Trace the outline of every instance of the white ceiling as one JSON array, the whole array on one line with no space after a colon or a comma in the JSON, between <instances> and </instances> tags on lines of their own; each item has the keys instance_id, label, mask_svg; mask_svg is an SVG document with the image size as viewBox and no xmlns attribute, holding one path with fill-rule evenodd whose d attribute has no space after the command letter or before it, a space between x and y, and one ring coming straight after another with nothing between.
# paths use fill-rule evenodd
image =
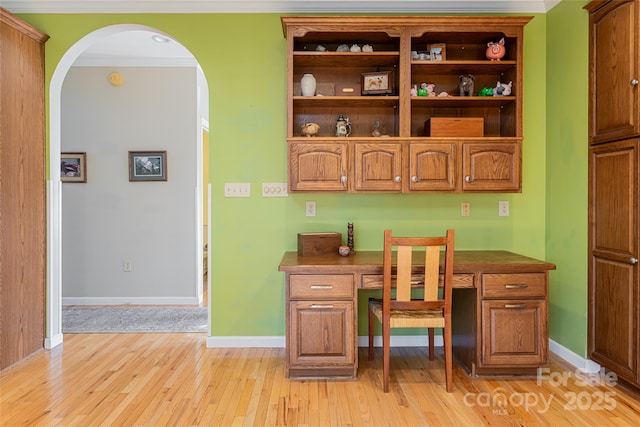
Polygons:
<instances>
[{"instance_id":1,"label":"white ceiling","mask_svg":"<svg viewBox=\"0 0 640 427\"><path fill-rule=\"evenodd\" d=\"M482 12L510 12L545 13L562 0L388 0L3 0L1 6L13 13L208 13L312 13L316 12L333 13L347 12L366 13L432 13L461 12L465 13Z\"/></svg>"},{"instance_id":2,"label":"white ceiling","mask_svg":"<svg viewBox=\"0 0 640 427\"><path fill-rule=\"evenodd\" d=\"M421 13L545 13L562 0L355 0L0 0L1 6L13 13L290 13ZM190 52L178 42L172 39L169 43L158 43L152 40L153 33L146 31L126 31L106 38L94 44L81 55L74 64L78 66L106 66L110 65L129 66L193 66L197 63Z\"/></svg>"}]
</instances>

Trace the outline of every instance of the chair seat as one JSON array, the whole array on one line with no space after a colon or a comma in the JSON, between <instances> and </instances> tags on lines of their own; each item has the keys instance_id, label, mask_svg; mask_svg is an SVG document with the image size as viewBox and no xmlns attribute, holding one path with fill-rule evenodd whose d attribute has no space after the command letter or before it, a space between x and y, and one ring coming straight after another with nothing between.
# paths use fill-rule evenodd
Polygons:
<instances>
[{"instance_id":1,"label":"chair seat","mask_svg":"<svg viewBox=\"0 0 640 427\"><path fill-rule=\"evenodd\" d=\"M442 328L446 325L442 309L430 309L408 310L402 310L392 309L390 312L390 327L437 328ZM377 318L382 322L382 318L383 312L381 299L369 299L369 306Z\"/></svg>"}]
</instances>

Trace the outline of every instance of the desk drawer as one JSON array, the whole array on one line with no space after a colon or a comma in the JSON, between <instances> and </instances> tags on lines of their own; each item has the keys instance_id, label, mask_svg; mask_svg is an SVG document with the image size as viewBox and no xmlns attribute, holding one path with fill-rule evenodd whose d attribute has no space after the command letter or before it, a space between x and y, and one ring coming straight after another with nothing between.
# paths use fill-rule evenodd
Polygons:
<instances>
[{"instance_id":1,"label":"desk drawer","mask_svg":"<svg viewBox=\"0 0 640 427\"><path fill-rule=\"evenodd\" d=\"M381 289L383 285L383 275L362 275L362 281L361 288L366 289ZM474 276L473 274L453 274L453 288L473 288L474 284L473 280ZM412 281L421 282L412 287L421 287L423 286L422 282L425 276L419 275L412 276ZM440 274L439 277L439 286L443 287L444 275ZM391 277L395 279L395 276Z\"/></svg>"},{"instance_id":2,"label":"desk drawer","mask_svg":"<svg viewBox=\"0 0 640 427\"><path fill-rule=\"evenodd\" d=\"M353 298L355 290L354 287L353 275L305 275L295 274L290 276L289 290L291 299L328 298Z\"/></svg>"},{"instance_id":3,"label":"desk drawer","mask_svg":"<svg viewBox=\"0 0 640 427\"><path fill-rule=\"evenodd\" d=\"M523 298L536 297L545 298L547 293L546 286L546 278L544 273L516 273L512 274L482 274L482 296L486 298Z\"/></svg>"}]
</instances>

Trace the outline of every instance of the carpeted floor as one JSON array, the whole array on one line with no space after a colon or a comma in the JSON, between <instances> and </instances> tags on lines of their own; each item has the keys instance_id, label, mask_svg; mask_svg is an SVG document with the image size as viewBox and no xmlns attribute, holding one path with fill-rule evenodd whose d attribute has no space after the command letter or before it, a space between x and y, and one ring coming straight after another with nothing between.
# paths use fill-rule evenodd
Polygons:
<instances>
[{"instance_id":1,"label":"carpeted floor","mask_svg":"<svg viewBox=\"0 0 640 427\"><path fill-rule=\"evenodd\" d=\"M189 307L182 308L171 307L75 307L63 307L62 316L62 333L132 333L175 332L207 332L207 325L208 319L207 308Z\"/></svg>"}]
</instances>

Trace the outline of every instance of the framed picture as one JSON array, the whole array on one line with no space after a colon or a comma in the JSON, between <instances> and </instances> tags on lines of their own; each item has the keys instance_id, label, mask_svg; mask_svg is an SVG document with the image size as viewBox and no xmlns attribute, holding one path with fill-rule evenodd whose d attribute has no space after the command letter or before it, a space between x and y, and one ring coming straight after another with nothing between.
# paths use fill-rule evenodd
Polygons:
<instances>
[{"instance_id":1,"label":"framed picture","mask_svg":"<svg viewBox=\"0 0 640 427\"><path fill-rule=\"evenodd\" d=\"M428 44L427 49L429 52L431 61L442 61L446 60L446 44L442 43L435 43L433 44Z\"/></svg>"},{"instance_id":2,"label":"framed picture","mask_svg":"<svg viewBox=\"0 0 640 427\"><path fill-rule=\"evenodd\" d=\"M362 95L368 95L391 94L393 93L393 89L394 80L392 71L377 71L379 72L362 73L361 78L361 91Z\"/></svg>"},{"instance_id":3,"label":"framed picture","mask_svg":"<svg viewBox=\"0 0 640 427\"><path fill-rule=\"evenodd\" d=\"M167 181L167 151L129 151L129 181Z\"/></svg>"},{"instance_id":4,"label":"framed picture","mask_svg":"<svg viewBox=\"0 0 640 427\"><path fill-rule=\"evenodd\" d=\"M60 177L62 182L87 183L86 172L86 152L81 152L71 153L67 152L65 153L61 153L61 173Z\"/></svg>"}]
</instances>

